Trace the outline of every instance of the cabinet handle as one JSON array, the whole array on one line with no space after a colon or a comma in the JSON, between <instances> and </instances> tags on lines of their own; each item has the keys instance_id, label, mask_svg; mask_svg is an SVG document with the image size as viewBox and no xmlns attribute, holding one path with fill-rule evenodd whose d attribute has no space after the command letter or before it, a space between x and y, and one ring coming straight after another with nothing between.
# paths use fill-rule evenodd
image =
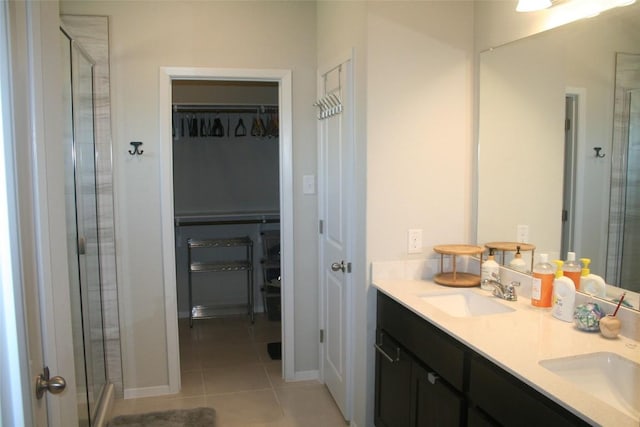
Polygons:
<instances>
[{"instance_id":1,"label":"cabinet handle","mask_svg":"<svg viewBox=\"0 0 640 427\"><path fill-rule=\"evenodd\" d=\"M376 343L374 345L375 349L391 363L395 363L400 361L400 356L399 358L400 353L400 349L396 346L396 357L394 358L384 351L381 346Z\"/></svg>"},{"instance_id":2,"label":"cabinet handle","mask_svg":"<svg viewBox=\"0 0 640 427\"><path fill-rule=\"evenodd\" d=\"M430 383L435 385L436 383L440 378L435 372L431 372L427 373L427 379Z\"/></svg>"}]
</instances>

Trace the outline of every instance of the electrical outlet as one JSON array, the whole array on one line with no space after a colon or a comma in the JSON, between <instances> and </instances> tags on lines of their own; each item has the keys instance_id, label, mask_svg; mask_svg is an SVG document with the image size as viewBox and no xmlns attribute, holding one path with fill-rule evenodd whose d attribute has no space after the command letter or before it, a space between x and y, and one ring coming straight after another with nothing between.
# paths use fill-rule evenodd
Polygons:
<instances>
[{"instance_id":1,"label":"electrical outlet","mask_svg":"<svg viewBox=\"0 0 640 427\"><path fill-rule=\"evenodd\" d=\"M521 243L525 243L529 241L529 226L527 225L518 225L517 228L517 236L516 241Z\"/></svg>"},{"instance_id":2,"label":"electrical outlet","mask_svg":"<svg viewBox=\"0 0 640 427\"><path fill-rule=\"evenodd\" d=\"M423 253L422 240L422 229L408 229L408 253Z\"/></svg>"}]
</instances>

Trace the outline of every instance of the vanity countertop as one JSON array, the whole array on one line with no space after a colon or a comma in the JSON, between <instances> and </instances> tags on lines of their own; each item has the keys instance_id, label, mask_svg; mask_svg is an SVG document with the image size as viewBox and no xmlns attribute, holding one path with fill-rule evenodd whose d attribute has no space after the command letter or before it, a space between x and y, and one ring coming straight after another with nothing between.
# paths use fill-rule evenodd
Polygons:
<instances>
[{"instance_id":1,"label":"vanity countertop","mask_svg":"<svg viewBox=\"0 0 640 427\"><path fill-rule=\"evenodd\" d=\"M376 279L373 284L377 289L499 366L593 425L638 427L638 420L603 402L538 364L542 360L599 352L612 352L640 364L640 343L622 336L615 339L607 339L598 333L579 332L571 323L561 321L553 317L550 310L533 307L528 299L520 296L518 301L511 302L495 299L500 303L515 308L513 312L473 317L453 317L423 301L420 297L428 293L450 291L454 290L426 280L410 280ZM493 299L489 292L474 287L473 291Z\"/></svg>"}]
</instances>

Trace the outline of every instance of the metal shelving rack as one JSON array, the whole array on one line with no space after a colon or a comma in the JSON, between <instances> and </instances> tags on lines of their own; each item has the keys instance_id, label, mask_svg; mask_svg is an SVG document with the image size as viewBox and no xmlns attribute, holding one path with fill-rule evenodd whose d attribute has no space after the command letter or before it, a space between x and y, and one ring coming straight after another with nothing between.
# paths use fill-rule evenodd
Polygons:
<instances>
[{"instance_id":1,"label":"metal shelving rack","mask_svg":"<svg viewBox=\"0 0 640 427\"><path fill-rule=\"evenodd\" d=\"M193 297L192 274L197 273L244 272L247 274L247 307L248 315L252 323L254 322L254 296L253 273L253 241L248 237L208 239L188 239L188 260L189 270L188 293L190 313L189 317L190 327L193 327L193 319L199 319L215 317L214 308L209 306L201 305L194 305ZM195 249L204 249L209 248L220 249L237 248L240 247L246 247L246 255L244 259L234 259L230 260L205 262L201 261L193 261L192 251Z\"/></svg>"}]
</instances>

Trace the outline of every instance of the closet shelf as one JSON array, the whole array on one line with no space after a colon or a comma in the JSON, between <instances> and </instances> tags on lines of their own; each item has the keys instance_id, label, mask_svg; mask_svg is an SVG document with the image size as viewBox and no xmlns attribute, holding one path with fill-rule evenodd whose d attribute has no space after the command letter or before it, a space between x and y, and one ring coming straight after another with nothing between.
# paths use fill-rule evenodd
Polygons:
<instances>
[{"instance_id":1,"label":"closet shelf","mask_svg":"<svg viewBox=\"0 0 640 427\"><path fill-rule=\"evenodd\" d=\"M189 244L191 248L205 248L222 247L226 247L247 246L252 244L251 240L247 237L240 238L218 239L208 239L204 240L190 239Z\"/></svg>"},{"instance_id":2,"label":"closet shelf","mask_svg":"<svg viewBox=\"0 0 640 427\"><path fill-rule=\"evenodd\" d=\"M240 271L244 271L252 269L252 265L248 262L236 261L234 262L197 262L191 263L190 268L190 272L225 272Z\"/></svg>"},{"instance_id":3,"label":"closet shelf","mask_svg":"<svg viewBox=\"0 0 640 427\"><path fill-rule=\"evenodd\" d=\"M237 114L248 113L257 113L255 112L263 113L274 112L278 110L278 104L251 104L253 105L238 104L173 104L173 111L179 113L233 113Z\"/></svg>"}]
</instances>

